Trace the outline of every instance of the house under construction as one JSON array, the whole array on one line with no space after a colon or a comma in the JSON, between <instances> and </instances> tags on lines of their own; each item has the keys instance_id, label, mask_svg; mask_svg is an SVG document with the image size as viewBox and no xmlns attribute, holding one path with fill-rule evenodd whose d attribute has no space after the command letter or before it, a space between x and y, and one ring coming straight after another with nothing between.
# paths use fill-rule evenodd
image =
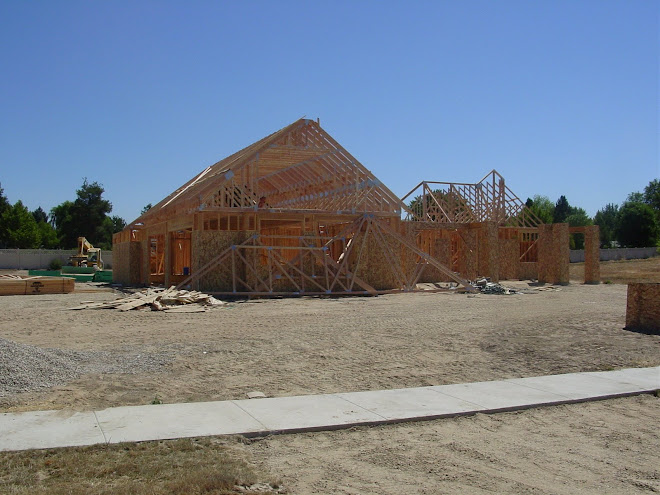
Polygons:
<instances>
[{"instance_id":1,"label":"house under construction","mask_svg":"<svg viewBox=\"0 0 660 495\"><path fill-rule=\"evenodd\" d=\"M454 282L463 286L478 277L489 277L494 280L535 278L541 282L568 283L569 237L571 231L585 235L585 282L598 282L598 227L569 228L567 224L544 225L506 185L503 177L493 170L477 183L422 182L400 199L314 121L301 119L203 170L113 237L114 281L128 285L178 285L224 295L374 294L415 290L421 282Z\"/></svg>"}]
</instances>

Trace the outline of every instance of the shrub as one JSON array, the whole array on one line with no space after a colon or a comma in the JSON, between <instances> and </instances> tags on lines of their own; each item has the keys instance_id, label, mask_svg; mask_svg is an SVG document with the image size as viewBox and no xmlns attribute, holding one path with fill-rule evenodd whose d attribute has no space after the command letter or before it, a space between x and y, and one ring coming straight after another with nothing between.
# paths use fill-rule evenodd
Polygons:
<instances>
[{"instance_id":1,"label":"shrub","mask_svg":"<svg viewBox=\"0 0 660 495\"><path fill-rule=\"evenodd\" d=\"M56 258L52 259L49 265L49 269L54 271L61 270L62 266L62 263L60 259Z\"/></svg>"}]
</instances>

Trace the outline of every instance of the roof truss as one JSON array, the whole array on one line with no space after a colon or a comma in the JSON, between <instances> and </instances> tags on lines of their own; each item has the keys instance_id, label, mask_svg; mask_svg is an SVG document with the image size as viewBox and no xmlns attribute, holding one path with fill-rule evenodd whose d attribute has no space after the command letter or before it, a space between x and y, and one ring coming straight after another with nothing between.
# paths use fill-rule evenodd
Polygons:
<instances>
[{"instance_id":1,"label":"roof truss","mask_svg":"<svg viewBox=\"0 0 660 495\"><path fill-rule=\"evenodd\" d=\"M133 222L131 226L159 221L178 215L207 209L224 208L235 208L338 211L356 213L384 213L400 214L402 207L399 199L356 159L320 127L319 123L308 119L301 119L207 168Z\"/></svg>"},{"instance_id":2,"label":"roof truss","mask_svg":"<svg viewBox=\"0 0 660 495\"><path fill-rule=\"evenodd\" d=\"M437 223L454 223L495 222L500 225L523 227L535 227L543 222L506 186L504 178L494 169L475 184L422 181L401 199L403 203L412 199L411 206L405 208L407 220Z\"/></svg>"}]
</instances>

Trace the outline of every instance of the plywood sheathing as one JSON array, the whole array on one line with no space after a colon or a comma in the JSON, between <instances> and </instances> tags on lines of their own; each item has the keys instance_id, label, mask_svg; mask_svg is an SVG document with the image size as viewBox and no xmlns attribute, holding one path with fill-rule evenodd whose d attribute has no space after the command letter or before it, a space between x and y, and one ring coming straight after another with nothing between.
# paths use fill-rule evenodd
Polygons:
<instances>
[{"instance_id":1,"label":"plywood sheathing","mask_svg":"<svg viewBox=\"0 0 660 495\"><path fill-rule=\"evenodd\" d=\"M500 279L506 280L509 279L515 279L520 277L519 262L520 251L519 242L517 239L499 239L499 273Z\"/></svg>"},{"instance_id":2,"label":"plywood sheathing","mask_svg":"<svg viewBox=\"0 0 660 495\"><path fill-rule=\"evenodd\" d=\"M479 247L478 242L479 230L475 228L466 228L464 229L459 229L461 242L462 242L462 258L459 262L459 269L460 273L465 274L465 277L470 280L475 280L478 276Z\"/></svg>"},{"instance_id":3,"label":"plywood sheathing","mask_svg":"<svg viewBox=\"0 0 660 495\"><path fill-rule=\"evenodd\" d=\"M191 276L180 282L179 287L191 286L195 288L212 274L217 276L209 282L222 289L213 289L214 293L251 295L312 294L374 294L385 291L413 291L427 267L435 267L460 285L469 288L469 283L417 247L414 240L400 234L397 219L380 219L370 215L363 215L346 225L340 233L332 237L314 235L288 236L296 245L285 246L280 243L272 243L273 238L280 239L279 235L264 235L256 232L243 242L236 238L217 236L203 239L193 232L193 246L214 245L208 255L195 262ZM344 247L333 255L330 247L338 242ZM279 281L289 280L292 286L282 287Z\"/></svg>"},{"instance_id":4,"label":"plywood sheathing","mask_svg":"<svg viewBox=\"0 0 660 495\"><path fill-rule=\"evenodd\" d=\"M569 226L565 223L545 225L539 226L538 257L538 279L541 283L564 284L569 284L569 278L570 249L569 238Z\"/></svg>"},{"instance_id":5,"label":"plywood sheathing","mask_svg":"<svg viewBox=\"0 0 660 495\"><path fill-rule=\"evenodd\" d=\"M595 226L588 226L584 227L585 245L584 244L585 254L585 283L590 284L600 284L600 243L599 228L596 224Z\"/></svg>"},{"instance_id":6,"label":"plywood sheathing","mask_svg":"<svg viewBox=\"0 0 660 495\"><path fill-rule=\"evenodd\" d=\"M558 223L552 225L553 229L554 247L557 258L553 260L554 269L555 269L557 273L554 284L560 284L565 285L569 283L570 246L569 227L568 223Z\"/></svg>"},{"instance_id":7,"label":"plywood sheathing","mask_svg":"<svg viewBox=\"0 0 660 495\"><path fill-rule=\"evenodd\" d=\"M654 283L634 283L628 284L626 318L626 328L632 330L638 330L660 334L660 284Z\"/></svg>"},{"instance_id":8,"label":"plywood sheathing","mask_svg":"<svg viewBox=\"0 0 660 495\"><path fill-rule=\"evenodd\" d=\"M517 278L521 280L530 280L537 279L539 275L538 262L520 262L518 265L518 272Z\"/></svg>"},{"instance_id":9,"label":"plywood sheathing","mask_svg":"<svg viewBox=\"0 0 660 495\"><path fill-rule=\"evenodd\" d=\"M485 262L485 268L480 275L490 277L493 282L499 282L500 278L499 261L500 261L498 224L494 222L486 222L483 227L483 235L484 241L482 244L483 247L482 258Z\"/></svg>"},{"instance_id":10,"label":"plywood sheathing","mask_svg":"<svg viewBox=\"0 0 660 495\"><path fill-rule=\"evenodd\" d=\"M164 284L167 288L171 285L172 281L172 274L171 270L172 262L172 246L171 237L167 231L163 237L165 250L164 251Z\"/></svg>"},{"instance_id":11,"label":"plywood sheathing","mask_svg":"<svg viewBox=\"0 0 660 495\"><path fill-rule=\"evenodd\" d=\"M191 240L192 246L191 251L193 252L191 273L195 273L219 254L231 246L242 243L256 232L200 231L193 231ZM233 292L233 284L231 266L226 262L215 267L208 273L201 277L194 290L224 292ZM244 279L245 275L244 269L239 275Z\"/></svg>"},{"instance_id":12,"label":"plywood sheathing","mask_svg":"<svg viewBox=\"0 0 660 495\"><path fill-rule=\"evenodd\" d=\"M151 270L150 249L151 251L150 239L146 236L142 235L140 241L140 245L141 261L140 265L141 269L141 284L146 285L151 285Z\"/></svg>"},{"instance_id":13,"label":"plywood sheathing","mask_svg":"<svg viewBox=\"0 0 660 495\"><path fill-rule=\"evenodd\" d=\"M417 254L404 248L397 237L383 235L369 224L353 238L354 245L359 248L352 251L349 261L353 271L359 277L377 290L403 289L406 285L417 264L418 258Z\"/></svg>"},{"instance_id":14,"label":"plywood sheathing","mask_svg":"<svg viewBox=\"0 0 660 495\"><path fill-rule=\"evenodd\" d=\"M553 260L555 257L553 251L554 247L553 238L552 225L539 225L538 254L538 279L539 283L554 283L555 276L553 268Z\"/></svg>"},{"instance_id":15,"label":"plywood sheathing","mask_svg":"<svg viewBox=\"0 0 660 495\"><path fill-rule=\"evenodd\" d=\"M140 242L131 241L115 244L113 247L113 282L129 286L140 285L142 282L141 276L142 270L142 251Z\"/></svg>"},{"instance_id":16,"label":"plywood sheathing","mask_svg":"<svg viewBox=\"0 0 660 495\"><path fill-rule=\"evenodd\" d=\"M419 248L433 257L446 267L451 267L452 262L451 249L451 230L437 228L431 229L419 229L420 224L416 222L402 222L401 227L402 231L406 237L414 241ZM452 279L435 267L430 266L425 269L419 281L421 283L449 282Z\"/></svg>"}]
</instances>

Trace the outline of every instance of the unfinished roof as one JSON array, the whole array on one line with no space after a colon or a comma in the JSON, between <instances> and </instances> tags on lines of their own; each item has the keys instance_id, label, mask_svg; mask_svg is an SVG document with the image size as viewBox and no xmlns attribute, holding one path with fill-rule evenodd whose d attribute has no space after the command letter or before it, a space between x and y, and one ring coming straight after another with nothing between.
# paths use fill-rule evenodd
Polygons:
<instances>
[{"instance_id":1,"label":"unfinished roof","mask_svg":"<svg viewBox=\"0 0 660 495\"><path fill-rule=\"evenodd\" d=\"M161 221L179 215L204 210L245 209L294 210L316 210L355 213L382 212L396 214L401 212L401 201L368 170L320 127L319 123L308 119L301 119L262 139L207 168L134 221L130 226Z\"/></svg>"},{"instance_id":2,"label":"unfinished roof","mask_svg":"<svg viewBox=\"0 0 660 495\"><path fill-rule=\"evenodd\" d=\"M414 197L410 208L406 207L407 220L426 222L453 224L484 222L494 222L502 226L535 227L542 223L538 218L506 185L504 179L496 170L492 170L477 183L456 183L425 181L421 182L402 198L402 202Z\"/></svg>"}]
</instances>

